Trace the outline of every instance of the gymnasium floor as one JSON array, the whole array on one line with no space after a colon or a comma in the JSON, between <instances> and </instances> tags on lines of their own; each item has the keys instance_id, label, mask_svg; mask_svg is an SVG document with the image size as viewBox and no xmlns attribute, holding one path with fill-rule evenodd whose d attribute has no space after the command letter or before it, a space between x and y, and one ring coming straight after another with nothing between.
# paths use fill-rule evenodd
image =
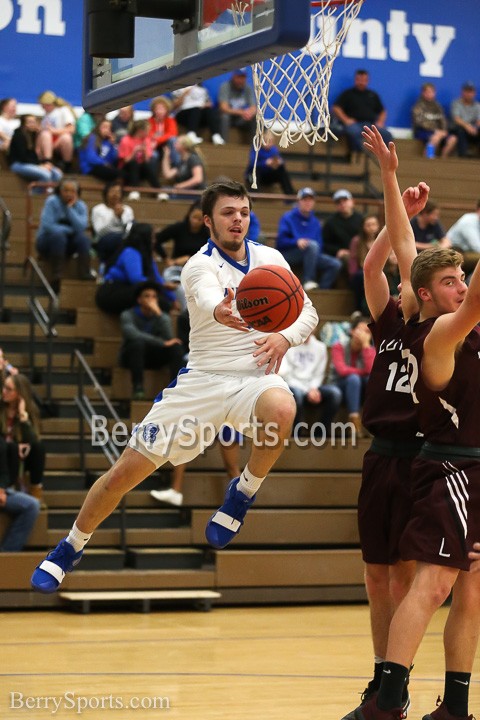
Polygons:
<instances>
[{"instance_id":1,"label":"gymnasium floor","mask_svg":"<svg viewBox=\"0 0 480 720\"><path fill-rule=\"evenodd\" d=\"M82 719L89 720L140 720L168 718L172 720L338 720L358 703L359 694L369 678L372 662L367 606L300 606L296 607L216 608L207 613L185 610L171 612L156 610L150 614L93 612L87 616L68 612L8 612L2 616L0 716L2 720ZM408 718L416 720L435 708L435 700L443 688L442 630L447 610L442 608L433 620L416 659L411 682L412 706ZM480 665L477 660L476 677L472 683L470 712L480 712Z\"/></svg>"}]
</instances>

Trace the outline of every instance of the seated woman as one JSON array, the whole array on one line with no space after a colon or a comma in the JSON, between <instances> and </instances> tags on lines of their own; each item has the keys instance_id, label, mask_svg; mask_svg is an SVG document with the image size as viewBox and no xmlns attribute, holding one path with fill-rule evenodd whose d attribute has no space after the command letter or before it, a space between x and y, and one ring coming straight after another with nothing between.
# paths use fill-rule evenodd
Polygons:
<instances>
[{"instance_id":1,"label":"seated woman","mask_svg":"<svg viewBox=\"0 0 480 720\"><path fill-rule=\"evenodd\" d=\"M38 252L43 256L49 259L51 267L51 284L54 291L59 292L65 259L72 255L77 255L78 271L79 279L89 280L93 278L90 269L90 253L91 241L86 232L88 224L88 210L86 204L79 198L80 190L79 185L75 180L64 178L57 187L54 194L47 198L41 213L39 230L37 234L36 245Z\"/></svg>"},{"instance_id":2,"label":"seated woman","mask_svg":"<svg viewBox=\"0 0 480 720\"><path fill-rule=\"evenodd\" d=\"M349 251L348 270L350 282L355 298L355 309L368 317L369 313L365 298L363 270L364 262L367 254L374 242L380 230L380 224L377 215L369 214L363 218L360 234L353 237L351 241Z\"/></svg>"},{"instance_id":3,"label":"seated woman","mask_svg":"<svg viewBox=\"0 0 480 720\"><path fill-rule=\"evenodd\" d=\"M89 174L101 180L110 181L117 179L121 171L117 168L118 154L111 128L111 124L109 120L103 119L95 128L83 141L79 151L79 163L81 174Z\"/></svg>"},{"instance_id":4,"label":"seated woman","mask_svg":"<svg viewBox=\"0 0 480 720\"><path fill-rule=\"evenodd\" d=\"M414 138L421 140L424 144L426 157L433 158L441 149L441 157L445 157L451 154L457 143L457 137L453 134L449 132L447 119L442 106L436 99L436 88L432 83L427 82L422 85L420 96L412 109L412 115Z\"/></svg>"},{"instance_id":5,"label":"seated woman","mask_svg":"<svg viewBox=\"0 0 480 720\"><path fill-rule=\"evenodd\" d=\"M48 182L58 182L62 177L62 172L50 162L40 160L35 148L40 128L38 120L34 115L25 115L21 117L20 125L14 132L10 144L7 156L10 170L24 179L29 181Z\"/></svg>"},{"instance_id":6,"label":"seated woman","mask_svg":"<svg viewBox=\"0 0 480 720\"><path fill-rule=\"evenodd\" d=\"M68 173L73 171L72 163L74 152L73 136L75 131L76 119L75 114L71 105L51 91L46 91L37 99L46 113L41 121L41 131L38 138L36 149L41 161L52 162L61 166L64 171Z\"/></svg>"},{"instance_id":7,"label":"seated woman","mask_svg":"<svg viewBox=\"0 0 480 720\"><path fill-rule=\"evenodd\" d=\"M91 213L91 221L94 233L93 246L101 262L105 261L117 250L128 233L134 221L134 213L131 207L123 203L123 187L120 181L115 181L106 184L102 191L103 202L93 206Z\"/></svg>"},{"instance_id":8,"label":"seated woman","mask_svg":"<svg viewBox=\"0 0 480 720\"><path fill-rule=\"evenodd\" d=\"M173 187L176 192L183 189L194 190L200 190L205 188L205 166L200 151L196 149L195 144L188 136L183 135L177 138L175 146L179 156L179 161L175 163L168 147L165 147L162 162L162 174L167 181L173 181ZM175 192L176 198L182 195Z\"/></svg>"},{"instance_id":9,"label":"seated woman","mask_svg":"<svg viewBox=\"0 0 480 720\"><path fill-rule=\"evenodd\" d=\"M19 373L7 376L4 382L0 404L0 484L4 485L7 477L9 486L15 486L21 473L21 463L24 471L28 471L30 475L30 494L39 500L42 500L43 486L43 476L45 461L45 450L39 436L39 413L33 397L30 382L26 376Z\"/></svg>"},{"instance_id":10,"label":"seated woman","mask_svg":"<svg viewBox=\"0 0 480 720\"><path fill-rule=\"evenodd\" d=\"M168 312L175 301L175 286L172 282L167 284L159 272L153 256L153 229L151 225L146 223L134 223L127 237L114 255L107 263L103 283L98 287L95 298L97 306L104 312L118 315L135 304L136 290L138 283L151 280L161 286L163 294L160 298L160 305L162 309Z\"/></svg>"}]
</instances>

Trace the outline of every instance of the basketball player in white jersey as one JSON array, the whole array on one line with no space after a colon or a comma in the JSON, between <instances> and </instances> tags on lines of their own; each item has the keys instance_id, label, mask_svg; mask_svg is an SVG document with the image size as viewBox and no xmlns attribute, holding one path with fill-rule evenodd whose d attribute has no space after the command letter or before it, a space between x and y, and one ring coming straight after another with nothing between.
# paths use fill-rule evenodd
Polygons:
<instances>
[{"instance_id":1,"label":"basketball player in white jersey","mask_svg":"<svg viewBox=\"0 0 480 720\"><path fill-rule=\"evenodd\" d=\"M295 415L295 401L284 380L277 374L282 360L289 347L303 343L317 325L318 316L307 296L299 318L288 328L280 333L265 334L249 329L236 310L234 296L239 283L249 270L265 264L289 266L277 250L251 242L246 237L249 225L251 202L244 185L231 181L213 184L201 196L204 220L211 233L209 242L188 261L183 270L181 279L187 300L191 324L189 362L173 382L156 398L151 410L134 431L128 446L113 467L97 480L90 490L71 531L33 572L32 589L46 593L55 592L67 572L80 561L84 547L99 524L112 513L124 495L167 461L175 465L190 461L212 443L222 424L226 422L253 439L250 457L240 477L232 480L227 489L224 503L208 522L206 532L207 541L216 548L225 547L237 534L263 480L281 454Z\"/></svg>"}]
</instances>

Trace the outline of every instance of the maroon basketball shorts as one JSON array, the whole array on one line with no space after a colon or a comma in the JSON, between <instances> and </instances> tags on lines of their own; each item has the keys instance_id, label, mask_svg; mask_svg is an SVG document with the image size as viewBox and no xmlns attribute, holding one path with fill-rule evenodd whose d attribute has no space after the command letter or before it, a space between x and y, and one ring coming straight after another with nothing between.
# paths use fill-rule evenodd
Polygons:
<instances>
[{"instance_id":1,"label":"maroon basketball shorts","mask_svg":"<svg viewBox=\"0 0 480 720\"><path fill-rule=\"evenodd\" d=\"M474 542L480 540L480 459L460 457L441 460L417 457L412 466L412 509L411 518L401 539L400 550L402 559L422 561L426 563L452 567L468 571L470 564L468 553Z\"/></svg>"},{"instance_id":2,"label":"maroon basketball shorts","mask_svg":"<svg viewBox=\"0 0 480 720\"><path fill-rule=\"evenodd\" d=\"M358 521L362 555L365 562L373 564L394 564L400 559L399 548L400 538L410 517L411 505L410 485L412 458L382 455L369 449L364 456L362 474L362 481L358 502Z\"/></svg>"}]
</instances>

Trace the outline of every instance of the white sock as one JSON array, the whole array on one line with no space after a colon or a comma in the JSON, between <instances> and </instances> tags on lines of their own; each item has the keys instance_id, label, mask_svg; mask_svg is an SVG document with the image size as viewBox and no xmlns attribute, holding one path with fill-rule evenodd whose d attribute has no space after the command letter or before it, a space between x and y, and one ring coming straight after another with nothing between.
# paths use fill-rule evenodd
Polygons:
<instances>
[{"instance_id":1,"label":"white sock","mask_svg":"<svg viewBox=\"0 0 480 720\"><path fill-rule=\"evenodd\" d=\"M67 543L68 542L73 546L76 552L78 552L83 549L89 540L93 533L88 534L80 531L77 526L75 522L66 539Z\"/></svg>"},{"instance_id":2,"label":"white sock","mask_svg":"<svg viewBox=\"0 0 480 720\"><path fill-rule=\"evenodd\" d=\"M258 490L263 482L265 477L260 478L253 475L249 470L247 465L244 469L240 476L239 482L236 488L241 491L246 496L251 498Z\"/></svg>"}]
</instances>

